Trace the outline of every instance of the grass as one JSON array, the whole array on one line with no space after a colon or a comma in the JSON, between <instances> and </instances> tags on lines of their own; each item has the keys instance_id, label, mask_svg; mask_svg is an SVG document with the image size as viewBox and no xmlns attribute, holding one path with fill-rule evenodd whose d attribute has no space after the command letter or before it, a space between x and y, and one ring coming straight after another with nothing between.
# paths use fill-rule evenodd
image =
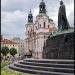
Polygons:
<instances>
[{"instance_id":1,"label":"grass","mask_svg":"<svg viewBox=\"0 0 75 75\"><path fill-rule=\"evenodd\" d=\"M21 75L23 74L17 71L9 70L3 68L8 65L13 64L12 62L1 62L1 75ZM32 75L34 74L29 74L25 73L22 75ZM38 75L40 74L35 74Z\"/></svg>"},{"instance_id":2,"label":"grass","mask_svg":"<svg viewBox=\"0 0 75 75\"><path fill-rule=\"evenodd\" d=\"M16 71L10 71L5 69L1 69L1 75L20 75L22 74Z\"/></svg>"},{"instance_id":3,"label":"grass","mask_svg":"<svg viewBox=\"0 0 75 75\"><path fill-rule=\"evenodd\" d=\"M4 69L3 68L8 65L12 64L12 62L1 62L1 75L22 75L22 74L16 71Z\"/></svg>"},{"instance_id":4,"label":"grass","mask_svg":"<svg viewBox=\"0 0 75 75\"><path fill-rule=\"evenodd\" d=\"M12 64L12 62L1 62L1 68L2 68L8 65Z\"/></svg>"}]
</instances>

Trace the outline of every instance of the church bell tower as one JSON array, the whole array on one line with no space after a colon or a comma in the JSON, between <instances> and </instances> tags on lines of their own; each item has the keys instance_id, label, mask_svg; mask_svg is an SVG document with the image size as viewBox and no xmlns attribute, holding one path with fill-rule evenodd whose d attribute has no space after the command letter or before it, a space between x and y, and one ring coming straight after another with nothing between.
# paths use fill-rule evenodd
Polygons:
<instances>
[{"instance_id":1,"label":"church bell tower","mask_svg":"<svg viewBox=\"0 0 75 75\"><path fill-rule=\"evenodd\" d=\"M42 0L39 6L39 10L40 8L39 13L46 13L46 6L44 1Z\"/></svg>"},{"instance_id":2,"label":"church bell tower","mask_svg":"<svg viewBox=\"0 0 75 75\"><path fill-rule=\"evenodd\" d=\"M33 23L33 17L31 11L31 9L28 15L28 23Z\"/></svg>"}]
</instances>

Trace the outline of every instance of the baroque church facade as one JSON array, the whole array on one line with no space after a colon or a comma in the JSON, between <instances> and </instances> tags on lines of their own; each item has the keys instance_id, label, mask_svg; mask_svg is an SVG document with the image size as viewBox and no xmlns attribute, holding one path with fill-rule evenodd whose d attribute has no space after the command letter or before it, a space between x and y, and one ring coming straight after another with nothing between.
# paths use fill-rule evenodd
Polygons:
<instances>
[{"instance_id":1,"label":"baroque church facade","mask_svg":"<svg viewBox=\"0 0 75 75\"><path fill-rule=\"evenodd\" d=\"M26 45L25 48L29 54L30 51L32 53L32 57L34 58L38 58L39 59L43 58L43 48L48 37L48 36L54 32L58 31L57 30L55 26L55 24L52 19L50 19L46 12L46 6L44 1L43 0L40 2L39 9L39 14L36 16L36 20L34 24L33 21L33 16L30 10L30 13L29 11L28 17L28 21L26 25L26 36L27 36L25 40Z\"/></svg>"}]
</instances>

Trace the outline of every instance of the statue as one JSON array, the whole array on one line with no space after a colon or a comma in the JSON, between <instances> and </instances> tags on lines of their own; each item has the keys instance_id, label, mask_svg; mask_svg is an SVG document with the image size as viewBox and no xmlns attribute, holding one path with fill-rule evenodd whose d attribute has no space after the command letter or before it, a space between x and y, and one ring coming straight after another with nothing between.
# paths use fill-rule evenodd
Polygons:
<instances>
[{"instance_id":1,"label":"statue","mask_svg":"<svg viewBox=\"0 0 75 75\"><path fill-rule=\"evenodd\" d=\"M69 24L67 20L66 13L65 5L64 5L62 0L60 2L60 6L58 16L58 30L62 30L60 31L68 29L70 27Z\"/></svg>"}]
</instances>

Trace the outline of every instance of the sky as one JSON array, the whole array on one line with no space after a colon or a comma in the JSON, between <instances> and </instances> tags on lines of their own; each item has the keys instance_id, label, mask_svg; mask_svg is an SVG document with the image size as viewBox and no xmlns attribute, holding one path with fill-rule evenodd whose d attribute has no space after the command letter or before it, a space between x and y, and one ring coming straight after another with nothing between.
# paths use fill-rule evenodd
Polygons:
<instances>
[{"instance_id":1,"label":"sky","mask_svg":"<svg viewBox=\"0 0 75 75\"><path fill-rule=\"evenodd\" d=\"M35 23L36 17L39 13L39 5L41 1L42 0L1 0L1 34L5 36L4 37L8 38L19 37L22 39L23 39L27 36L25 36L26 30L25 25L26 27L28 16L28 14L31 8L33 16L34 20ZM52 18L56 25L57 28L58 22L58 12L60 5L60 0L44 0L45 4L46 2L47 15L51 18ZM70 26L74 27L74 0L63 0L64 3L66 7L66 12L67 18L69 22Z\"/></svg>"}]
</instances>

